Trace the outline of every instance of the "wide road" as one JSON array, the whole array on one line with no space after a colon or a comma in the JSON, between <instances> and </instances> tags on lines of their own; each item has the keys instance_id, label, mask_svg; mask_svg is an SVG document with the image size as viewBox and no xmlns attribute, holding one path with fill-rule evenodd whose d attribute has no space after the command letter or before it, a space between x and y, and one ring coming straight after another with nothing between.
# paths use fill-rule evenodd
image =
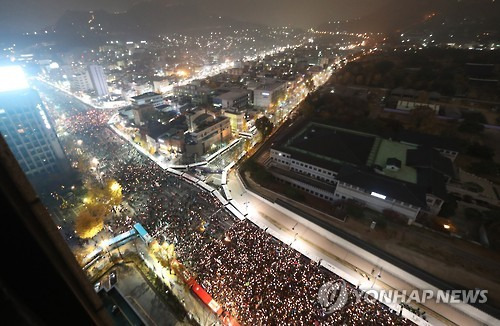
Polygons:
<instances>
[{"instance_id":1,"label":"wide road","mask_svg":"<svg viewBox=\"0 0 500 326\"><path fill-rule=\"evenodd\" d=\"M327 232L322 235L304 224L302 219L296 214L251 192L247 191L236 173L232 172L228 177L228 187L234 200L247 210L248 218L263 228L268 228L289 238L293 247L303 252L308 252L348 273L359 281L357 285L361 287L384 289L412 290L417 288L399 275L395 275L382 268L380 260L374 262L331 240L336 238L333 234L326 236ZM428 321L435 325L485 325L472 317L460 311L450 304L438 304L429 299L420 309L427 312ZM500 321L491 318L492 321L499 325ZM379 278L373 277L380 274Z\"/></svg>"}]
</instances>

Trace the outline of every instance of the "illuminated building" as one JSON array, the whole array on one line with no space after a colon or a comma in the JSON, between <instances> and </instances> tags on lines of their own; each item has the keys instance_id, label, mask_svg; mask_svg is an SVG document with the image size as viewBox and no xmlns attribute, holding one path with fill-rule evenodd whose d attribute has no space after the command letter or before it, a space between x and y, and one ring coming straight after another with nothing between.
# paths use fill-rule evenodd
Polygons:
<instances>
[{"instance_id":1,"label":"illuminated building","mask_svg":"<svg viewBox=\"0 0 500 326\"><path fill-rule=\"evenodd\" d=\"M190 156L194 155L199 157L204 154L220 145L224 142L230 140L232 135L231 130L230 119L223 116L215 118L208 118L201 124L197 125L197 129L193 132L186 134L186 153Z\"/></svg>"},{"instance_id":2,"label":"illuminated building","mask_svg":"<svg viewBox=\"0 0 500 326\"><path fill-rule=\"evenodd\" d=\"M86 92L90 92L94 91L96 96L103 97L109 95L106 77L102 67L97 65L90 65L84 70L80 70L76 72L72 75L71 82L71 88L75 91Z\"/></svg>"},{"instance_id":3,"label":"illuminated building","mask_svg":"<svg viewBox=\"0 0 500 326\"><path fill-rule=\"evenodd\" d=\"M224 93L218 96L213 99L213 103L214 107L217 107L225 109L232 108L241 108L248 105L249 101L249 92L245 90L237 90Z\"/></svg>"},{"instance_id":4,"label":"illuminated building","mask_svg":"<svg viewBox=\"0 0 500 326\"><path fill-rule=\"evenodd\" d=\"M106 76L102 67L103 66L95 65L89 65L88 68L89 76L95 92L98 97L101 97L109 95L109 93Z\"/></svg>"},{"instance_id":5,"label":"illuminated building","mask_svg":"<svg viewBox=\"0 0 500 326\"><path fill-rule=\"evenodd\" d=\"M223 114L225 117L229 118L231 127L231 130L233 134L237 134L242 131L247 131L247 129L245 117L245 112L243 111L233 110L229 109L231 110L225 110Z\"/></svg>"},{"instance_id":6,"label":"illuminated building","mask_svg":"<svg viewBox=\"0 0 500 326\"><path fill-rule=\"evenodd\" d=\"M286 83L282 82L274 82L276 83L266 84L260 86L254 90L254 98L253 102L255 107L264 108L268 108L272 105L276 104L280 97L284 96L286 89Z\"/></svg>"},{"instance_id":7,"label":"illuminated building","mask_svg":"<svg viewBox=\"0 0 500 326\"><path fill-rule=\"evenodd\" d=\"M151 105L155 108L157 108L165 105L165 102L162 95L154 92L149 92L133 97L132 98L132 103L137 106L144 105Z\"/></svg>"},{"instance_id":8,"label":"illuminated building","mask_svg":"<svg viewBox=\"0 0 500 326\"><path fill-rule=\"evenodd\" d=\"M71 82L70 80L72 90L79 92L88 92L93 90L93 88L88 71L80 71L82 72L77 72L72 75Z\"/></svg>"},{"instance_id":9,"label":"illuminated building","mask_svg":"<svg viewBox=\"0 0 500 326\"><path fill-rule=\"evenodd\" d=\"M43 176L59 172L65 166L66 158L51 121L37 92L29 87L21 68L16 66L0 67L0 131L14 154L24 172L29 176Z\"/></svg>"}]
</instances>

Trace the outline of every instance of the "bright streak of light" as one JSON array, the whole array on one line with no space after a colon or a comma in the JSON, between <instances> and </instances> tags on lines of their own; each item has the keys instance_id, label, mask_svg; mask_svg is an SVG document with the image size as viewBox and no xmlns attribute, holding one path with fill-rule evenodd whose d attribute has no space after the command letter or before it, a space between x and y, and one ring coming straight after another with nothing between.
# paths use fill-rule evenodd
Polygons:
<instances>
[{"instance_id":1,"label":"bright streak of light","mask_svg":"<svg viewBox=\"0 0 500 326\"><path fill-rule=\"evenodd\" d=\"M4 66L0 68L0 92L4 92L16 90L25 89L29 87L26 77L23 70L20 66Z\"/></svg>"}]
</instances>

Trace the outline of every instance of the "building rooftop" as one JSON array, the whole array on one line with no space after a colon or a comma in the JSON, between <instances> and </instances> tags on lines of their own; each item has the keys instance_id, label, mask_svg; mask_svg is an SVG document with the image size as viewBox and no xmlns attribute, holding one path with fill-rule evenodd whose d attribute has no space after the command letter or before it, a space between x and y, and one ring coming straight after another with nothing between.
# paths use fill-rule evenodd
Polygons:
<instances>
[{"instance_id":1,"label":"building rooftop","mask_svg":"<svg viewBox=\"0 0 500 326\"><path fill-rule=\"evenodd\" d=\"M154 92L148 92L131 98L136 101L139 100L144 99L155 96L160 96L162 95Z\"/></svg>"},{"instance_id":2,"label":"building rooftop","mask_svg":"<svg viewBox=\"0 0 500 326\"><path fill-rule=\"evenodd\" d=\"M426 207L426 195L422 188L414 184L400 181L371 171L365 168L356 168L348 165L344 165L339 172L337 177L339 181L361 188L369 193L373 192L381 195L419 207Z\"/></svg>"},{"instance_id":3,"label":"building rooftop","mask_svg":"<svg viewBox=\"0 0 500 326\"><path fill-rule=\"evenodd\" d=\"M202 125L206 123L207 121L214 120L214 116L210 114L206 113L202 113L202 114L196 117L193 121L194 124L198 126L198 125Z\"/></svg>"},{"instance_id":4,"label":"building rooftop","mask_svg":"<svg viewBox=\"0 0 500 326\"><path fill-rule=\"evenodd\" d=\"M234 100L239 98L243 96L248 96L248 95L247 91L241 90L239 91L232 91L225 93L222 94L218 96L217 97L223 100Z\"/></svg>"},{"instance_id":5,"label":"building rooftop","mask_svg":"<svg viewBox=\"0 0 500 326\"><path fill-rule=\"evenodd\" d=\"M147 124L145 128L145 133L150 137L154 139L156 139L166 133L171 127L171 126L167 124L163 124L156 121L152 121Z\"/></svg>"},{"instance_id":6,"label":"building rooftop","mask_svg":"<svg viewBox=\"0 0 500 326\"><path fill-rule=\"evenodd\" d=\"M447 197L446 186L447 177L452 179L455 175L452 161L431 147L389 140L373 135L356 131L314 123L310 123L297 134L276 149L292 155L292 159L308 163L328 170L338 172L338 179L367 190L379 193L392 198L425 208L425 194L433 194L443 199ZM425 134L423 139L432 140L433 136L427 138ZM388 168L388 164L394 167L394 169Z\"/></svg>"},{"instance_id":7,"label":"building rooftop","mask_svg":"<svg viewBox=\"0 0 500 326\"><path fill-rule=\"evenodd\" d=\"M334 193L336 188L334 185L323 182L303 175L276 167L271 167L269 170L273 173L280 174L286 176L290 178L295 179L300 181L331 193Z\"/></svg>"},{"instance_id":8,"label":"building rooftop","mask_svg":"<svg viewBox=\"0 0 500 326\"><path fill-rule=\"evenodd\" d=\"M109 290L102 287L98 293L104 304L104 308L109 311L112 318L116 325L129 325L133 326L138 325L145 325L145 323L140 317L138 313L134 310L129 302L128 302L117 288L113 286ZM113 310L114 306L118 308L114 313Z\"/></svg>"},{"instance_id":9,"label":"building rooftop","mask_svg":"<svg viewBox=\"0 0 500 326\"><path fill-rule=\"evenodd\" d=\"M455 176L453 165L450 159L442 155L436 150L430 147L423 146L416 149L408 150L406 157L407 164L413 167L418 168L426 168L434 170L434 171L451 178Z\"/></svg>"},{"instance_id":10,"label":"building rooftop","mask_svg":"<svg viewBox=\"0 0 500 326\"><path fill-rule=\"evenodd\" d=\"M220 116L212 120L208 120L204 122L200 125L197 128L195 132L197 133L202 131L224 120L229 120L228 118L223 116Z\"/></svg>"},{"instance_id":11,"label":"building rooftop","mask_svg":"<svg viewBox=\"0 0 500 326\"><path fill-rule=\"evenodd\" d=\"M406 164L407 150L412 149L416 149L416 146L408 145L388 140L382 139L378 139L379 147L373 163L378 166L384 168L383 170L384 174L390 177L403 181L413 183L417 183L417 172L415 168L411 167ZM400 169L397 171L393 171L385 169L387 161L392 158L399 160L401 163ZM368 166L372 166L372 164L368 164Z\"/></svg>"},{"instance_id":12,"label":"building rooftop","mask_svg":"<svg viewBox=\"0 0 500 326\"><path fill-rule=\"evenodd\" d=\"M282 148L283 151L295 154L301 154L314 159L318 165L327 168L338 168L339 164L346 163L354 165L366 165L371 153L376 137L372 135L313 123L310 124L297 135L287 142ZM311 161L306 158L305 161Z\"/></svg>"},{"instance_id":13,"label":"building rooftop","mask_svg":"<svg viewBox=\"0 0 500 326\"><path fill-rule=\"evenodd\" d=\"M261 91L273 91L281 87L287 83L280 81L276 81L276 82L264 84L259 85L256 89L256 90Z\"/></svg>"}]
</instances>

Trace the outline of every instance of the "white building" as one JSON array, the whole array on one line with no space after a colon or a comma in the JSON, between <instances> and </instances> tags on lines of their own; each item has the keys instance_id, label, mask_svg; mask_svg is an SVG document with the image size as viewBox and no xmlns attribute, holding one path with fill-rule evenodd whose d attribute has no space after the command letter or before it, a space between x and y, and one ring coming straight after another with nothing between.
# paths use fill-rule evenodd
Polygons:
<instances>
[{"instance_id":1,"label":"white building","mask_svg":"<svg viewBox=\"0 0 500 326\"><path fill-rule=\"evenodd\" d=\"M132 97L132 101L134 105L140 106L141 105L150 104L154 107L157 108L162 106L166 104L162 95L154 92L148 92L134 97Z\"/></svg>"},{"instance_id":2,"label":"white building","mask_svg":"<svg viewBox=\"0 0 500 326\"><path fill-rule=\"evenodd\" d=\"M77 68L71 76L70 80L70 84L71 88L75 91L84 92L90 92L94 91L96 96L103 97L109 95L107 80L102 67L97 65L90 65L85 69Z\"/></svg>"},{"instance_id":3,"label":"white building","mask_svg":"<svg viewBox=\"0 0 500 326\"><path fill-rule=\"evenodd\" d=\"M286 82L275 82L273 83L261 85L254 89L253 103L255 107L264 108L268 108L272 105L276 104L280 97L284 96L286 91Z\"/></svg>"},{"instance_id":4,"label":"white building","mask_svg":"<svg viewBox=\"0 0 500 326\"><path fill-rule=\"evenodd\" d=\"M89 76L94 90L96 95L99 97L103 97L109 95L108 85L107 82L107 78L102 67L103 66L95 65L89 65L87 71L88 69Z\"/></svg>"},{"instance_id":5,"label":"white building","mask_svg":"<svg viewBox=\"0 0 500 326\"><path fill-rule=\"evenodd\" d=\"M76 72L71 76L70 83L71 89L75 91L82 92L89 92L93 90L93 86L88 71L79 71L81 72Z\"/></svg>"}]
</instances>

